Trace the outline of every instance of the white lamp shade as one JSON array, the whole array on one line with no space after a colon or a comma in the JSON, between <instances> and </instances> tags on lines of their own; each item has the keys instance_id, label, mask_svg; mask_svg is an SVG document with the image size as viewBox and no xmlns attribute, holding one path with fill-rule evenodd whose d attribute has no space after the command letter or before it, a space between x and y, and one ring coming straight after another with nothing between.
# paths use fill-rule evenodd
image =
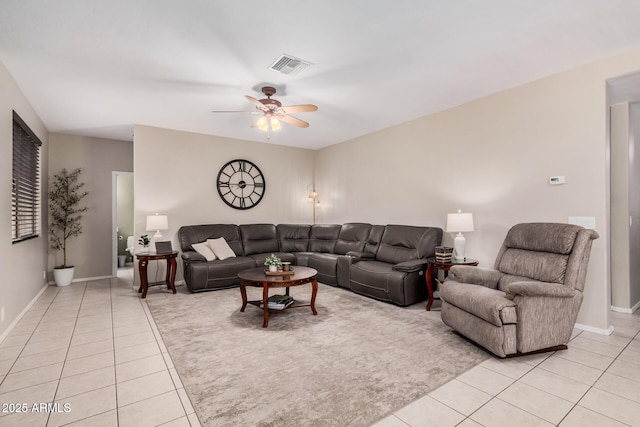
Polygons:
<instances>
[{"instance_id":1,"label":"white lamp shade","mask_svg":"<svg viewBox=\"0 0 640 427\"><path fill-rule=\"evenodd\" d=\"M463 213L459 212L457 213L451 213L447 215L447 222L446 231L455 233L462 232L470 232L474 231L474 226L473 217L471 213Z\"/></svg>"},{"instance_id":2,"label":"white lamp shade","mask_svg":"<svg viewBox=\"0 0 640 427\"><path fill-rule=\"evenodd\" d=\"M146 225L146 231L163 230L168 230L168 217L165 215L156 215L151 216L147 216Z\"/></svg>"}]
</instances>

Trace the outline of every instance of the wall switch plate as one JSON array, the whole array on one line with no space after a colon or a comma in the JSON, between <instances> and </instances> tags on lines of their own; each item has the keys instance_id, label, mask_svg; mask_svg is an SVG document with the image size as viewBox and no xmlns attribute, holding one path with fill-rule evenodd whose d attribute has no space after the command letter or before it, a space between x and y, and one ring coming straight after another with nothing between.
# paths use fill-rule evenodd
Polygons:
<instances>
[{"instance_id":1,"label":"wall switch plate","mask_svg":"<svg viewBox=\"0 0 640 427\"><path fill-rule=\"evenodd\" d=\"M560 185L565 183L565 177L563 176L553 176L549 178L549 184L554 185Z\"/></svg>"},{"instance_id":2,"label":"wall switch plate","mask_svg":"<svg viewBox=\"0 0 640 427\"><path fill-rule=\"evenodd\" d=\"M578 225L588 229L593 229L595 230L596 223L595 222L595 217L568 217L568 223L571 224Z\"/></svg>"}]
</instances>

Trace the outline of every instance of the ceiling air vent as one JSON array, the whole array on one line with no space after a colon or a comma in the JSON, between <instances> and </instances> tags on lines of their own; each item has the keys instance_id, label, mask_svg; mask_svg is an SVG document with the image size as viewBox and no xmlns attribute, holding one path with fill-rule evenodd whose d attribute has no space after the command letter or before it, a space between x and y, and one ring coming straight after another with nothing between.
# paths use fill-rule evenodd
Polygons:
<instances>
[{"instance_id":1,"label":"ceiling air vent","mask_svg":"<svg viewBox=\"0 0 640 427\"><path fill-rule=\"evenodd\" d=\"M314 64L292 56L291 55L283 54L271 64L268 68L282 73L286 75L294 76L299 74Z\"/></svg>"}]
</instances>

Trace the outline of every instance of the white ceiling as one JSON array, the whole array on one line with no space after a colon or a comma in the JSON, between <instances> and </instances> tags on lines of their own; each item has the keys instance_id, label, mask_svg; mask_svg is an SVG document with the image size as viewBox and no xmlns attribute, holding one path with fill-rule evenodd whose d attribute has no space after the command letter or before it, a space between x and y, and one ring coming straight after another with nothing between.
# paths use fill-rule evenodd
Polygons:
<instances>
[{"instance_id":1,"label":"white ceiling","mask_svg":"<svg viewBox=\"0 0 640 427\"><path fill-rule=\"evenodd\" d=\"M127 140L132 140L133 124L138 124L315 149L327 146L441 110L572 67L640 47L640 0L316 0L55 0L0 0L0 58L50 131ZM317 112L296 115L312 124L305 130L285 124L268 142L265 133L249 127L255 116L248 114L213 114L211 110L252 110L244 95L262 98L259 88L267 83L278 88L277 98L285 105L311 103L320 107ZM266 69L283 52L311 62L315 65L294 78Z\"/></svg>"}]
</instances>

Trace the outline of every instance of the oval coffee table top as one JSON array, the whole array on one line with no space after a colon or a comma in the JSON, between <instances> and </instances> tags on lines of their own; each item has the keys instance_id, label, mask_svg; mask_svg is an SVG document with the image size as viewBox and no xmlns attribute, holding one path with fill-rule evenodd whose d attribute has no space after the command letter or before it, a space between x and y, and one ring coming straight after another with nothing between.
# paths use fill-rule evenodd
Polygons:
<instances>
[{"instance_id":1,"label":"oval coffee table top","mask_svg":"<svg viewBox=\"0 0 640 427\"><path fill-rule=\"evenodd\" d=\"M301 266L291 266L291 270L295 273L291 275L266 275L264 266L242 271L237 276L242 280L250 282L258 282L262 283L266 282L279 283L293 282L294 281L309 279L317 275L317 271L312 268Z\"/></svg>"}]
</instances>

